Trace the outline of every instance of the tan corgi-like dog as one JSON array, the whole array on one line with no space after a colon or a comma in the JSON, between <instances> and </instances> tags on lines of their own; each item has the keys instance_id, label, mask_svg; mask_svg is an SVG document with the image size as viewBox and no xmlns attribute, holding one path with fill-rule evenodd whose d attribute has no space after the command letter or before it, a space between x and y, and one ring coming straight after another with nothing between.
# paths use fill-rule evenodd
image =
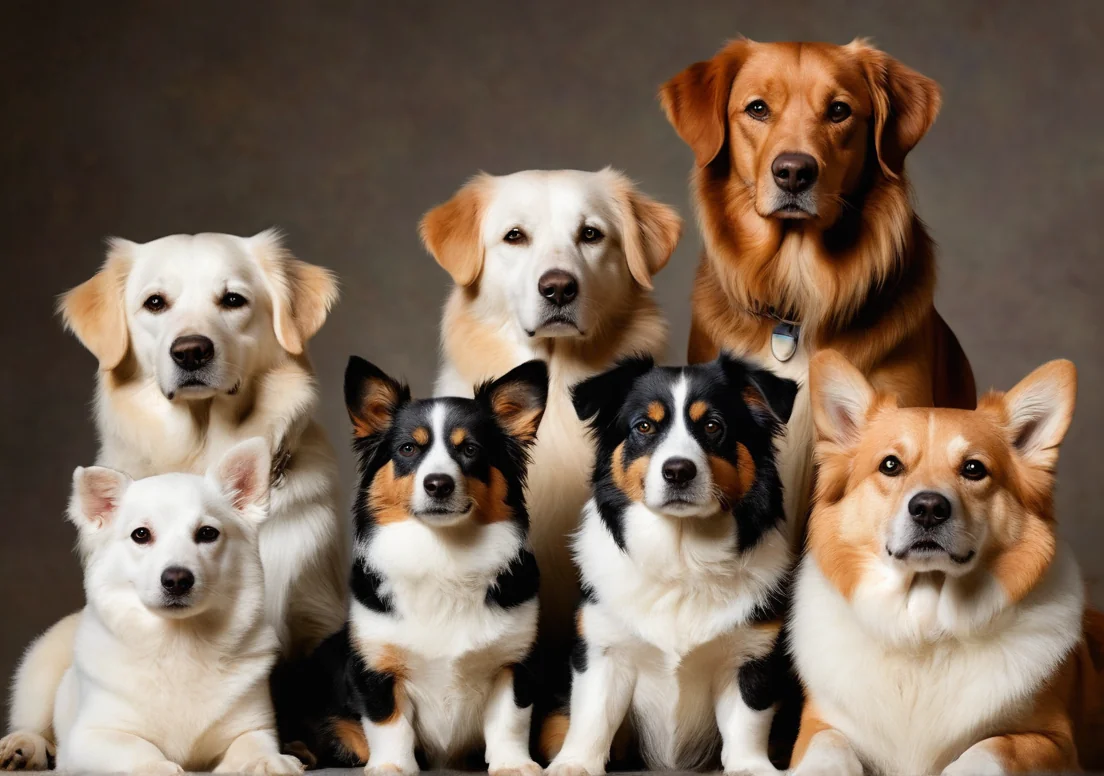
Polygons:
<instances>
[{"instance_id":1,"label":"tan corgi-like dog","mask_svg":"<svg viewBox=\"0 0 1104 776\"><path fill-rule=\"evenodd\" d=\"M1076 559L1058 537L1053 494L1058 448L1070 424L1075 402L1076 371L1069 361L1055 361L1040 367L1007 393L993 392L982 398L976 410L901 409L894 398L875 391L862 373L835 351L823 351L812 360L811 379L818 471L816 502L809 524L808 551L798 575L792 622L792 651L808 697L793 758L798 773L980 774L1098 769L1104 765L1104 616L1086 610L1084 587Z\"/></svg>"}]
</instances>

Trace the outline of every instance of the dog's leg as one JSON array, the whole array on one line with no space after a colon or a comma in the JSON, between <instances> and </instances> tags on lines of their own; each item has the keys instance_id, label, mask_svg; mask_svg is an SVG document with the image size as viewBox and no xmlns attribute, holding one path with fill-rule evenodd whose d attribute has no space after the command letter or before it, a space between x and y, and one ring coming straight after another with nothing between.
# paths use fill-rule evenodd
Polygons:
<instances>
[{"instance_id":1,"label":"dog's leg","mask_svg":"<svg viewBox=\"0 0 1104 776\"><path fill-rule=\"evenodd\" d=\"M484 715L484 733L486 748L486 759L491 776L537 776L542 770L530 757L528 746L533 707L530 688L523 686L529 680L523 668L514 667L502 670L495 681ZM528 702L523 708L518 704Z\"/></svg>"},{"instance_id":2,"label":"dog's leg","mask_svg":"<svg viewBox=\"0 0 1104 776\"><path fill-rule=\"evenodd\" d=\"M799 735L795 744L791 764L791 772L796 776L863 776L863 767L854 750L845 736L822 720L812 700L807 700L802 713Z\"/></svg>"},{"instance_id":3,"label":"dog's leg","mask_svg":"<svg viewBox=\"0 0 1104 776\"><path fill-rule=\"evenodd\" d=\"M13 679L9 728L10 733L0 740L0 770L47 770L55 754L53 722L57 692L65 673L72 663L75 634L81 618L79 611L61 620L34 641L25 653Z\"/></svg>"},{"instance_id":4,"label":"dog's leg","mask_svg":"<svg viewBox=\"0 0 1104 776\"><path fill-rule=\"evenodd\" d=\"M58 767L67 771L134 773L143 776L176 776L185 772L179 764L169 761L159 748L149 741L129 733L102 728L90 729L85 728L74 731L68 741L64 741L59 758ZM76 758L70 755L77 752Z\"/></svg>"},{"instance_id":5,"label":"dog's leg","mask_svg":"<svg viewBox=\"0 0 1104 776\"><path fill-rule=\"evenodd\" d=\"M733 675L721 688L716 700L715 708L718 726L722 739L722 765L725 773L766 774L778 773L768 757L768 745L771 726L775 711L773 700L745 691L737 675ZM752 661L739 669L742 673L749 666L759 661Z\"/></svg>"},{"instance_id":6,"label":"dog's leg","mask_svg":"<svg viewBox=\"0 0 1104 776\"><path fill-rule=\"evenodd\" d=\"M998 776L1009 773L1050 773L1073 772L1080 770L1076 747L1069 727L1060 728L1056 725L1054 729L1028 732L992 737L973 745L943 770L944 776Z\"/></svg>"},{"instance_id":7,"label":"dog's leg","mask_svg":"<svg viewBox=\"0 0 1104 776\"><path fill-rule=\"evenodd\" d=\"M415 758L416 736L413 724L413 703L396 687L391 713L381 720L378 713L363 717L362 722L369 749L369 758L364 770L367 776L411 776L421 771Z\"/></svg>"},{"instance_id":8,"label":"dog's leg","mask_svg":"<svg viewBox=\"0 0 1104 776\"><path fill-rule=\"evenodd\" d=\"M290 755L281 754L275 734L268 730L256 730L242 734L232 741L221 761L215 769L215 773L240 773L255 776L297 776L303 772L304 767L300 760Z\"/></svg>"},{"instance_id":9,"label":"dog's leg","mask_svg":"<svg viewBox=\"0 0 1104 776\"><path fill-rule=\"evenodd\" d=\"M604 773L613 740L626 715L635 683L635 675L629 666L621 664L602 650L587 646L584 660L572 657L574 663L568 731L562 748L547 769L549 776L597 776Z\"/></svg>"}]
</instances>

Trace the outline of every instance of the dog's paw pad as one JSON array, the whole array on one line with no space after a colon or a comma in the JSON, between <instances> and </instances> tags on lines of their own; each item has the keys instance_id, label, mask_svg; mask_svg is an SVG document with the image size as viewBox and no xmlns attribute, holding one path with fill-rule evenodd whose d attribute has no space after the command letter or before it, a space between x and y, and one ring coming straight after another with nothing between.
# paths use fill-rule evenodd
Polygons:
<instances>
[{"instance_id":1,"label":"dog's paw pad","mask_svg":"<svg viewBox=\"0 0 1104 776\"><path fill-rule=\"evenodd\" d=\"M34 733L18 731L0 739L0 770L9 771L32 770L47 770L50 766L50 761L54 748L46 739Z\"/></svg>"},{"instance_id":2,"label":"dog's paw pad","mask_svg":"<svg viewBox=\"0 0 1104 776\"><path fill-rule=\"evenodd\" d=\"M489 776L541 776L543 770L536 762L531 761L506 765L494 768L489 771Z\"/></svg>"},{"instance_id":3,"label":"dog's paw pad","mask_svg":"<svg viewBox=\"0 0 1104 776\"><path fill-rule=\"evenodd\" d=\"M130 772L139 776L178 776L185 773L184 769L180 765L166 760L147 763L133 767Z\"/></svg>"},{"instance_id":4,"label":"dog's paw pad","mask_svg":"<svg viewBox=\"0 0 1104 776\"><path fill-rule=\"evenodd\" d=\"M574 762L554 762L544 771L549 776L601 776L605 771L603 766L587 766L586 764Z\"/></svg>"},{"instance_id":5,"label":"dog's paw pad","mask_svg":"<svg viewBox=\"0 0 1104 776\"><path fill-rule=\"evenodd\" d=\"M420 771L416 764L403 765L391 763L386 763L375 765L368 764L364 769L365 776L412 776Z\"/></svg>"},{"instance_id":6,"label":"dog's paw pad","mask_svg":"<svg viewBox=\"0 0 1104 776\"><path fill-rule=\"evenodd\" d=\"M241 768L241 773L251 776L296 776L304 772L304 765L300 760L291 755L267 755L248 762Z\"/></svg>"}]
</instances>

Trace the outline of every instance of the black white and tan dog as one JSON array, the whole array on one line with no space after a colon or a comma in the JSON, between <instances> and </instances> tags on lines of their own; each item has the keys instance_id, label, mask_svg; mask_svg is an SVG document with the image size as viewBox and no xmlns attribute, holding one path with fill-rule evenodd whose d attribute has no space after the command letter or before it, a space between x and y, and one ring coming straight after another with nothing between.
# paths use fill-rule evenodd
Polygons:
<instances>
[{"instance_id":1,"label":"black white and tan dog","mask_svg":"<svg viewBox=\"0 0 1104 776\"><path fill-rule=\"evenodd\" d=\"M647 766L654 768L688 768L708 765L718 754L726 771L772 772L768 740L785 664L780 642L779 608L786 598L791 562L775 448L797 390L797 384L724 355L711 363L683 368L656 368L649 357L632 358L574 388L573 399L579 417L590 420L597 447L593 486L573 548L584 588L584 601L578 611L568 730L548 772L554 776L604 773L614 738L625 722ZM554 750L558 743L550 732L541 743Z\"/></svg>"},{"instance_id":2,"label":"black white and tan dog","mask_svg":"<svg viewBox=\"0 0 1104 776\"><path fill-rule=\"evenodd\" d=\"M327 641L304 666L289 666L274 681L284 741L298 740L321 764L351 765L366 762L369 774L406 774L419 771L416 749L429 767L457 764L483 741L490 773L540 773L528 750L533 697L527 660L536 639L538 570L529 542L524 490L528 456L546 405L548 373L543 362L528 362L475 390L475 399L447 398L412 401L409 389L364 360L353 357L346 371L345 392L361 477L354 508L356 529L350 616L346 628Z\"/></svg>"}]
</instances>

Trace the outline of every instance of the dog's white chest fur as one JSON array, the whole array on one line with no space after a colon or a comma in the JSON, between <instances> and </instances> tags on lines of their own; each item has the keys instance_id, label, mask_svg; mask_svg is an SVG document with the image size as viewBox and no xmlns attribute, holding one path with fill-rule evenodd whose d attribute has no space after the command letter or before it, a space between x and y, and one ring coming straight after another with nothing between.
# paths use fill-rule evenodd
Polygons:
<instances>
[{"instance_id":1,"label":"dog's white chest fur","mask_svg":"<svg viewBox=\"0 0 1104 776\"><path fill-rule=\"evenodd\" d=\"M599 603L586 607L582 630L588 643L602 645L616 662L630 666L635 678L630 709L646 760L654 767L681 768L700 766L714 751L719 740L715 707L719 691L745 661L767 654L774 644L775 632L762 631L748 625L749 616L790 564L787 540L779 531L770 531L756 548L743 555L734 554L735 523L728 514L707 520L665 518L636 503L625 521L626 552L620 551L590 501L574 548L585 582L593 588Z\"/></svg>"},{"instance_id":2,"label":"dog's white chest fur","mask_svg":"<svg viewBox=\"0 0 1104 776\"><path fill-rule=\"evenodd\" d=\"M414 704L416 735L435 765L444 765L481 742L486 706L497 675L504 667L523 661L536 637L537 603L535 599L507 610L486 604L487 589L501 568L519 551L517 528L508 522L492 525L465 537L459 535L443 540L437 532L414 519L377 529L368 553L372 563L387 579L380 592L390 598L395 613L382 615L354 602L351 615L352 634L365 656L387 649L402 657L402 688Z\"/></svg>"},{"instance_id":3,"label":"dog's white chest fur","mask_svg":"<svg viewBox=\"0 0 1104 776\"><path fill-rule=\"evenodd\" d=\"M1058 667L1079 638L1084 601L1075 560L1064 549L1043 581L1025 600L1005 611L991 625L970 636L891 646L859 621L860 616L920 631L936 627L946 630L960 629L969 613L937 601L886 605L884 610L856 613L856 608L872 604L850 604L831 586L811 556L803 561L797 588L792 633L796 664L825 721L846 736L869 771L885 774L938 773L972 744L996 732L1025 709L1024 705Z\"/></svg>"}]
</instances>

